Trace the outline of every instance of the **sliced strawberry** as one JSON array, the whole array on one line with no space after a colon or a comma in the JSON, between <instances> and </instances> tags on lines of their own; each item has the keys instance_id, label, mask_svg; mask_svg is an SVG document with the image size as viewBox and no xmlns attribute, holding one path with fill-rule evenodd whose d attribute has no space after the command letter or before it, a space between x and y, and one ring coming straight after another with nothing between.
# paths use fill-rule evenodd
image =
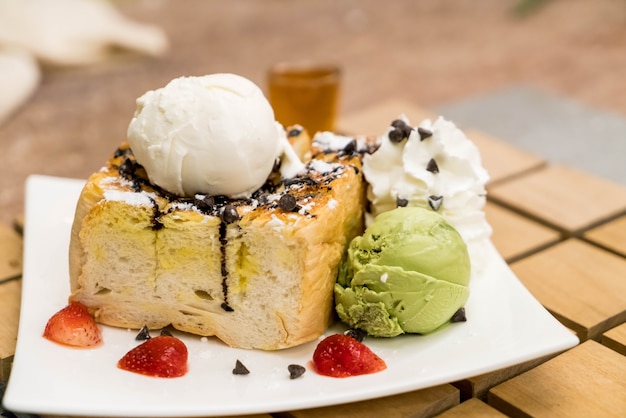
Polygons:
<instances>
[{"instance_id":1,"label":"sliced strawberry","mask_svg":"<svg viewBox=\"0 0 626 418\"><path fill-rule=\"evenodd\" d=\"M320 374L333 377L346 377L379 372L386 369L386 363L366 346L349 335L335 334L327 337L320 342L316 348L313 355L313 363L316 371Z\"/></svg>"},{"instance_id":2,"label":"sliced strawberry","mask_svg":"<svg viewBox=\"0 0 626 418\"><path fill-rule=\"evenodd\" d=\"M184 343L179 339L172 336L161 335L149 339L131 350L118 361L118 367L124 370L145 375L156 377L167 377L167 378L183 376L187 371L188 350Z\"/></svg>"},{"instance_id":3,"label":"sliced strawberry","mask_svg":"<svg viewBox=\"0 0 626 418\"><path fill-rule=\"evenodd\" d=\"M47 322L43 335L46 339L62 344L75 347L92 347L101 343L102 339L101 332L94 319L87 310L86 306L79 302L71 302L70 304L53 315Z\"/></svg>"}]
</instances>

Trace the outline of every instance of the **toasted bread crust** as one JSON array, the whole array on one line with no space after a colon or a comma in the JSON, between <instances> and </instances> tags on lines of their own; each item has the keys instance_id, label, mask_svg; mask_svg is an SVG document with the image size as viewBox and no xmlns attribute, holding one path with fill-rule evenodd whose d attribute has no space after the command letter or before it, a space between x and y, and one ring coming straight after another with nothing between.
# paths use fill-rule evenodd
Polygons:
<instances>
[{"instance_id":1,"label":"toasted bread crust","mask_svg":"<svg viewBox=\"0 0 626 418\"><path fill-rule=\"evenodd\" d=\"M290 347L318 338L328 326L333 314L333 288L339 263L350 239L361 232L364 201L364 188L358 155L317 151L317 158L307 163L307 173L285 183L271 177L266 185L250 199L231 200L219 197L189 199L170 195L149 183L142 167L137 164L127 144L123 144L102 170L91 175L83 189L77 204L70 245L70 269L71 299L85 303L99 322L117 327L140 328L145 325L153 329L171 325L180 330L204 336L214 335L230 346L271 350ZM282 203L280 197L290 195Z\"/></svg>"}]
</instances>

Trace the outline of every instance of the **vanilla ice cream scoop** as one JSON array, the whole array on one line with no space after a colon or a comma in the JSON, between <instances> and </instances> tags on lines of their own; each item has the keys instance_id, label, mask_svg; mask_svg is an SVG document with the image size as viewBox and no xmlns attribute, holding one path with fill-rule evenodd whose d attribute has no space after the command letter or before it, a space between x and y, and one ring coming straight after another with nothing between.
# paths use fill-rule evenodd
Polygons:
<instances>
[{"instance_id":1,"label":"vanilla ice cream scoop","mask_svg":"<svg viewBox=\"0 0 626 418\"><path fill-rule=\"evenodd\" d=\"M246 197L264 184L272 170L277 158L288 153L290 170L297 172L299 165L287 139L283 127L275 121L273 110L259 87L246 78L232 74L213 74L199 77L183 77L175 79L162 88L147 92L137 100L137 108L128 128L128 141L138 162L144 167L151 182L170 192L180 196L192 196L196 194L225 195L233 198Z\"/></svg>"}]
</instances>

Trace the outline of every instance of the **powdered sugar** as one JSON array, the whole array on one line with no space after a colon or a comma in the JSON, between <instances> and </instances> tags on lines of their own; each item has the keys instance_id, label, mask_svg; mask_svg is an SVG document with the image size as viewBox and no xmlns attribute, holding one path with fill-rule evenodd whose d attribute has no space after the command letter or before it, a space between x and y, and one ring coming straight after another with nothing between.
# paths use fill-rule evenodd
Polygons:
<instances>
[{"instance_id":1,"label":"powdered sugar","mask_svg":"<svg viewBox=\"0 0 626 418\"><path fill-rule=\"evenodd\" d=\"M106 190L104 193L105 200L123 202L135 206L152 206L154 202L156 195L153 193L144 192L140 192L113 190Z\"/></svg>"},{"instance_id":2,"label":"powdered sugar","mask_svg":"<svg viewBox=\"0 0 626 418\"><path fill-rule=\"evenodd\" d=\"M317 159L313 159L309 164L310 168L311 168L316 171L323 174L331 172L335 170L339 167L343 167L341 164L337 163L329 163L322 160Z\"/></svg>"}]
</instances>

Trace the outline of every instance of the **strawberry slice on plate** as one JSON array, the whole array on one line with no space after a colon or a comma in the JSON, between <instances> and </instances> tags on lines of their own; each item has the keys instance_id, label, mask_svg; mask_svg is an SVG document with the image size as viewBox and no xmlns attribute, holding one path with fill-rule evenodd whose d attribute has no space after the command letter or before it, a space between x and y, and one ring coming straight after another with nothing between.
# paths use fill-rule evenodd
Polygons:
<instances>
[{"instance_id":1,"label":"strawberry slice on plate","mask_svg":"<svg viewBox=\"0 0 626 418\"><path fill-rule=\"evenodd\" d=\"M102 342L102 337L100 329L84 304L77 302L71 302L70 304L53 315L48 321L44 330L43 336L47 339L58 343L74 347L78 347L85 348L97 346Z\"/></svg>"},{"instance_id":2,"label":"strawberry slice on plate","mask_svg":"<svg viewBox=\"0 0 626 418\"><path fill-rule=\"evenodd\" d=\"M117 365L121 369L140 374L156 377L161 377L170 378L183 376L187 371L188 350L184 343L176 337L163 335L149 339L132 349L119 360Z\"/></svg>"},{"instance_id":3,"label":"strawberry slice on plate","mask_svg":"<svg viewBox=\"0 0 626 418\"><path fill-rule=\"evenodd\" d=\"M386 363L365 345L349 335L341 334L335 334L327 337L320 342L316 348L313 355L313 364L316 371L320 374L332 377L347 377L375 373L386 369Z\"/></svg>"}]
</instances>

